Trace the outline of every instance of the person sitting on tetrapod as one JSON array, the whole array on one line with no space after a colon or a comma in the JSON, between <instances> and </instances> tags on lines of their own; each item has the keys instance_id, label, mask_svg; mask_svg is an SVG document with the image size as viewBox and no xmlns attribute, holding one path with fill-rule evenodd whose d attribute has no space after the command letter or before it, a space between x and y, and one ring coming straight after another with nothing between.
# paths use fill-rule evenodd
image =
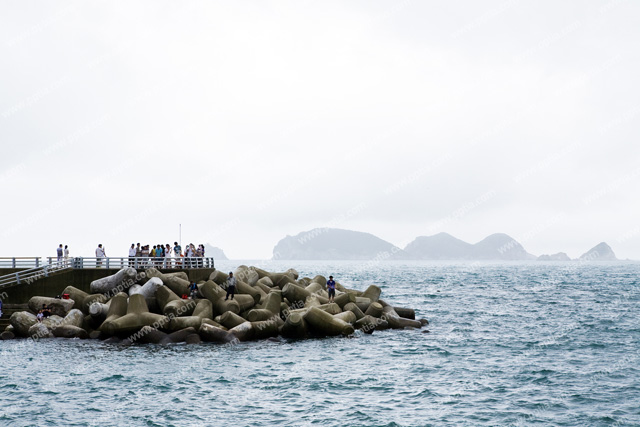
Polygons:
<instances>
[{"instance_id":1,"label":"person sitting on tetrapod","mask_svg":"<svg viewBox=\"0 0 640 427\"><path fill-rule=\"evenodd\" d=\"M195 282L191 282L191 283L189 286L190 293L190 297L191 299L195 299L197 295L198 290L197 286Z\"/></svg>"},{"instance_id":2,"label":"person sitting on tetrapod","mask_svg":"<svg viewBox=\"0 0 640 427\"><path fill-rule=\"evenodd\" d=\"M51 316L51 308L49 307L45 304L44 303L41 310L42 314L42 317L46 317L44 318Z\"/></svg>"}]
</instances>

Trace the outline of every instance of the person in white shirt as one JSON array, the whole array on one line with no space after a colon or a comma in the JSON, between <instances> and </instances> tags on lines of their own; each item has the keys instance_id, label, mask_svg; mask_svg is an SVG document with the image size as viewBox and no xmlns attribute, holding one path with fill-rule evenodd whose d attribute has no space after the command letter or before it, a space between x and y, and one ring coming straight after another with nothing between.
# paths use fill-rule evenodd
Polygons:
<instances>
[{"instance_id":1,"label":"person in white shirt","mask_svg":"<svg viewBox=\"0 0 640 427\"><path fill-rule=\"evenodd\" d=\"M193 244L192 243L187 246L186 253L186 264L187 268L191 268L192 266L192 259L195 255L195 249Z\"/></svg>"},{"instance_id":2,"label":"person in white shirt","mask_svg":"<svg viewBox=\"0 0 640 427\"><path fill-rule=\"evenodd\" d=\"M103 248L102 244L99 244L98 247L95 252L97 260L96 261L96 267L100 269L102 262L102 257L103 259L106 255L105 249Z\"/></svg>"},{"instance_id":3,"label":"person in white shirt","mask_svg":"<svg viewBox=\"0 0 640 427\"><path fill-rule=\"evenodd\" d=\"M165 260L164 261L164 268L171 268L171 252L172 252L170 244L166 244L165 246L164 253Z\"/></svg>"},{"instance_id":4,"label":"person in white shirt","mask_svg":"<svg viewBox=\"0 0 640 427\"><path fill-rule=\"evenodd\" d=\"M64 248L64 254L65 266L68 266L69 264L69 252L68 245L65 245Z\"/></svg>"},{"instance_id":5,"label":"person in white shirt","mask_svg":"<svg viewBox=\"0 0 640 427\"><path fill-rule=\"evenodd\" d=\"M134 244L132 243L130 248L129 251L129 267L133 267L136 255L136 248Z\"/></svg>"}]
</instances>

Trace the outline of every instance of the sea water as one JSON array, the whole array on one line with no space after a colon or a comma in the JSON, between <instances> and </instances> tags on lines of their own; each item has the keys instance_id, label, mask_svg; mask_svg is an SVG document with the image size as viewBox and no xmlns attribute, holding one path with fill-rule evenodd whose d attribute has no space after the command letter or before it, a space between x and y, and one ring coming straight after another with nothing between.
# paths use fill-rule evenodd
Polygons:
<instances>
[{"instance_id":1,"label":"sea water","mask_svg":"<svg viewBox=\"0 0 640 427\"><path fill-rule=\"evenodd\" d=\"M277 261L259 264L264 268L275 271L294 267L303 275L330 274L347 287L364 290L371 282L381 286L383 299L392 305L416 308L417 317L426 317L431 324L420 330L388 330L342 338L326 338L301 341L277 340L242 343L232 346L204 343L196 345L137 345L126 347L90 340L0 341L0 426L306 426L497 426L520 425L561 426L640 426L640 335L639 316L640 288L638 263L502 263ZM217 263L222 270L230 270L241 263L228 261Z\"/></svg>"}]
</instances>

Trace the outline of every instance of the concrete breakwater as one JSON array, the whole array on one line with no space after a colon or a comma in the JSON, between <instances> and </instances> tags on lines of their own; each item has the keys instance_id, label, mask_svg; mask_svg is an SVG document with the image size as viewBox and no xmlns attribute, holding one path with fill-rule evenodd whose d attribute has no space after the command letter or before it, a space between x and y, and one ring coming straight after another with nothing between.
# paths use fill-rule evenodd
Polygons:
<instances>
[{"instance_id":1,"label":"concrete breakwater","mask_svg":"<svg viewBox=\"0 0 640 427\"><path fill-rule=\"evenodd\" d=\"M28 304L29 309L11 314L10 324L0 336L4 339L19 337L37 339L57 337L64 338L98 339L125 344L140 343L207 342L229 343L270 338L279 336L298 339L328 336L350 336L356 331L368 333L384 329L420 328L429 323L426 319L416 320L414 309L396 307L381 299L381 288L372 284L363 291L348 289L337 282L335 300L330 302L325 277L318 275L312 278L299 276L295 269L274 273L256 267L240 266L233 272L237 280L235 298L226 300L227 274L215 269L208 278L197 283L193 298L186 297L190 292L190 282L185 272L163 273L153 267L139 272L132 268L125 268L112 275L92 281L88 293L73 286L67 286L61 293L70 295L68 300L39 296L31 297ZM39 320L36 315L43 305L50 307L51 315Z\"/></svg>"}]
</instances>

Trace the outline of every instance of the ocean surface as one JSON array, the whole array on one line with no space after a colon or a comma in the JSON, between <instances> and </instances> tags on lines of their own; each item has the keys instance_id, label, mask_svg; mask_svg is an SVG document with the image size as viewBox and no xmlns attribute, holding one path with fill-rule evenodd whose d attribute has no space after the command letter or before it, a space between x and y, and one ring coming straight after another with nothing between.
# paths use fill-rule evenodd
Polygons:
<instances>
[{"instance_id":1,"label":"ocean surface","mask_svg":"<svg viewBox=\"0 0 640 427\"><path fill-rule=\"evenodd\" d=\"M552 263L338 262L273 262L252 263L273 271L294 267L303 275L331 274L344 285L362 290L374 282L383 288L382 298L390 304L415 308L418 316L427 318L431 324L421 330L387 330L368 335L300 341L260 341L227 346L205 343L197 345L137 345L125 347L94 341L52 339L36 342L29 340L0 341L0 426L345 426L640 426L640 263ZM232 269L241 263L229 261L217 263L222 270Z\"/></svg>"}]
</instances>

